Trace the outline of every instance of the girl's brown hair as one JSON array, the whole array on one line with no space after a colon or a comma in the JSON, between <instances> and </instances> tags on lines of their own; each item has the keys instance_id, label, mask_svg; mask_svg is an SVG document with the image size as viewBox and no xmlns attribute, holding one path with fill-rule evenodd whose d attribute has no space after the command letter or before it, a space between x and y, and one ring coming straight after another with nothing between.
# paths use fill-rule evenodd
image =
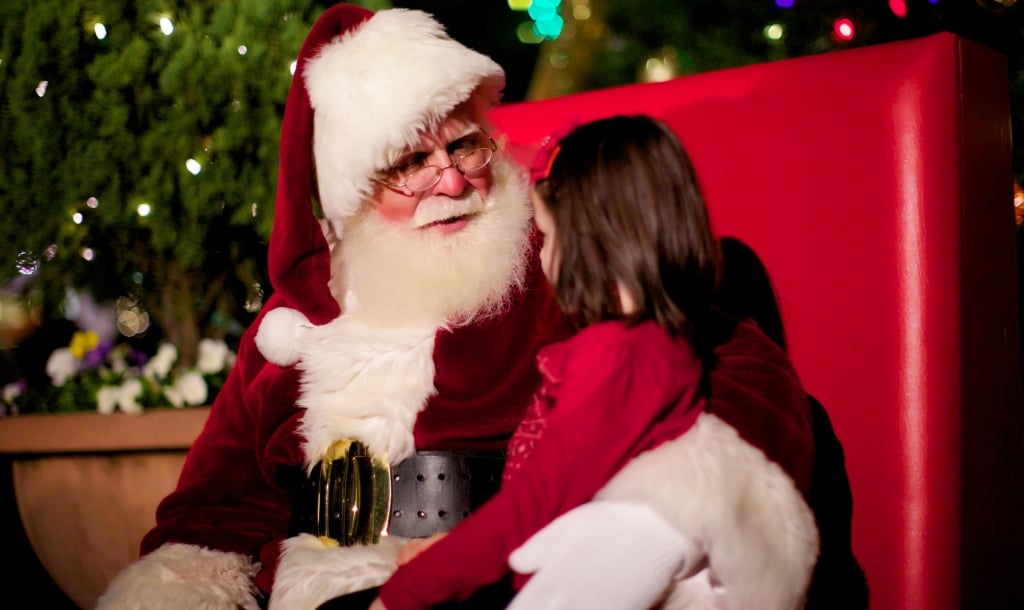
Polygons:
<instances>
[{"instance_id":1,"label":"girl's brown hair","mask_svg":"<svg viewBox=\"0 0 1024 610\"><path fill-rule=\"evenodd\" d=\"M685 336L703 347L702 326L710 314L719 265L719 254L704 201L690 158L674 133L660 121L643 115L610 117L581 125L563 138L546 178L534 186L550 211L556 227L558 274L553 290L562 307L578 327L609 319L624 319L631 322L652 319L675 336ZM620 283L635 300L636 312L624 315L617 296Z\"/></svg>"}]
</instances>

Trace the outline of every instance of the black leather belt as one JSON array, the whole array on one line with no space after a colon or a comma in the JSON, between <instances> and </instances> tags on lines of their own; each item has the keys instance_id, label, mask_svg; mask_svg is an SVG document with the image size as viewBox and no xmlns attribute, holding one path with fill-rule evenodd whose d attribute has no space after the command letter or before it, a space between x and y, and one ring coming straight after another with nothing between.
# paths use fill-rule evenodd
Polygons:
<instances>
[{"instance_id":1,"label":"black leather belt","mask_svg":"<svg viewBox=\"0 0 1024 610\"><path fill-rule=\"evenodd\" d=\"M420 452L392 466L368 453L362 443L347 440L336 442L318 467L299 485L294 494L292 534L304 532L332 539L343 545L378 542L381 536L422 537L449 530L498 491L505 459L503 452Z\"/></svg>"}]
</instances>

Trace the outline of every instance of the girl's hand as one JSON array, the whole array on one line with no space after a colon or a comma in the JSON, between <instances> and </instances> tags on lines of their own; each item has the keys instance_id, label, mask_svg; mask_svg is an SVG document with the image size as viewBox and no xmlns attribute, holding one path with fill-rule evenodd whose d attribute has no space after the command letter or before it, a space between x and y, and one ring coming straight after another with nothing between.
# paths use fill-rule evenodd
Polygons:
<instances>
[{"instance_id":1,"label":"girl's hand","mask_svg":"<svg viewBox=\"0 0 1024 610\"><path fill-rule=\"evenodd\" d=\"M426 538L418 538L410 540L400 551L397 560L399 566L405 565L436 542L446 535L442 532ZM383 605L379 608L372 607L368 610L385 610Z\"/></svg>"},{"instance_id":2,"label":"girl's hand","mask_svg":"<svg viewBox=\"0 0 1024 610\"><path fill-rule=\"evenodd\" d=\"M370 605L367 610L387 610L386 606L383 603L380 598L376 598Z\"/></svg>"}]
</instances>

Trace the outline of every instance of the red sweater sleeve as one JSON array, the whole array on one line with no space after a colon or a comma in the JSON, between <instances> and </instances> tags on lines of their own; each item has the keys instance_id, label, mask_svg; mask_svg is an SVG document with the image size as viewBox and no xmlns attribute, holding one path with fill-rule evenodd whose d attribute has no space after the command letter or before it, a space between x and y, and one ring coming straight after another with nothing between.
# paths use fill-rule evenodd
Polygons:
<instances>
[{"instance_id":1,"label":"red sweater sleeve","mask_svg":"<svg viewBox=\"0 0 1024 610\"><path fill-rule=\"evenodd\" d=\"M550 384L555 401L542 438L535 445L529 459L489 502L413 561L399 569L381 589L380 596L389 610L423 609L445 601L467 599L477 588L500 579L508 570L508 554L557 516L588 501L629 459L667 439L676 438L692 426L704 403L699 395L700 363L690 347L674 340L652 322L631 327L615 322L591 326L569 341L555 347L559 353L545 382Z\"/></svg>"}]
</instances>

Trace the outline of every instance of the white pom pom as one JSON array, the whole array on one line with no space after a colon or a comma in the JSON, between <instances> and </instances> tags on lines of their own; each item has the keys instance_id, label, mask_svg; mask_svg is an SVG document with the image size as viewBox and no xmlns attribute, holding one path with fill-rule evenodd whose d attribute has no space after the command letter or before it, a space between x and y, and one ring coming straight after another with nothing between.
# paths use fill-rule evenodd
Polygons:
<instances>
[{"instance_id":1,"label":"white pom pom","mask_svg":"<svg viewBox=\"0 0 1024 610\"><path fill-rule=\"evenodd\" d=\"M304 337L313 326L308 319L299 311L291 308L279 307L268 312L262 320L255 339L256 345L265 358L269 361L280 366L291 366L299 360Z\"/></svg>"}]
</instances>

